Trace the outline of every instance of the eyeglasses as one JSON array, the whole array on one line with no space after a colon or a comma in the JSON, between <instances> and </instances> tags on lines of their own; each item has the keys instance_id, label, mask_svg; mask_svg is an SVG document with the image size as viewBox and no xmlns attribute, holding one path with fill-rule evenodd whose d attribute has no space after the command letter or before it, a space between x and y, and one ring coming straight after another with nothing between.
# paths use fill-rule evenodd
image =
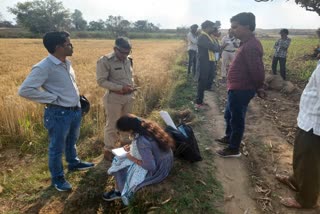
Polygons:
<instances>
[{"instance_id":1,"label":"eyeglasses","mask_svg":"<svg viewBox=\"0 0 320 214\"><path fill-rule=\"evenodd\" d=\"M69 47L73 48L73 47L72 43L68 43L70 44L66 44L65 46L69 46Z\"/></svg>"},{"instance_id":2,"label":"eyeglasses","mask_svg":"<svg viewBox=\"0 0 320 214\"><path fill-rule=\"evenodd\" d=\"M128 55L132 53L132 50L128 51L122 51L120 48L116 47L116 48L120 54L121 53L123 55Z\"/></svg>"}]
</instances>

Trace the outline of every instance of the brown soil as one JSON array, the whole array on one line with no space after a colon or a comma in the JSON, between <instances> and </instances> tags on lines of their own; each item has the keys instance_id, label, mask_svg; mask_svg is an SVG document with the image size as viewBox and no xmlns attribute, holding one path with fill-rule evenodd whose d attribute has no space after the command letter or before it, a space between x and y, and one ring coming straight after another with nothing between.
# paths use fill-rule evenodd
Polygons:
<instances>
[{"instance_id":1,"label":"brown soil","mask_svg":"<svg viewBox=\"0 0 320 214\"><path fill-rule=\"evenodd\" d=\"M225 202L224 209L225 213L287 213L291 214L300 213L320 213L320 209L312 210L299 210L286 208L279 203L281 197L293 197L294 193L275 179L275 173L281 173L290 174L292 171L292 152L293 148L292 144L294 139L299 100L301 89L291 95L287 95L274 91L267 91L268 95L267 99L254 98L251 102L249 106L246 118L246 128L242 148L242 154L241 158L227 159L216 156L215 161L217 172L217 179L222 183L225 193ZM224 120L223 115L226 98L226 90L224 85L219 85L214 92L206 92L205 102L209 103L210 109L205 112L207 118L211 118L205 125L208 130L212 133L212 139L224 136ZM213 142L212 149L219 149L221 146Z\"/></svg>"}]
</instances>

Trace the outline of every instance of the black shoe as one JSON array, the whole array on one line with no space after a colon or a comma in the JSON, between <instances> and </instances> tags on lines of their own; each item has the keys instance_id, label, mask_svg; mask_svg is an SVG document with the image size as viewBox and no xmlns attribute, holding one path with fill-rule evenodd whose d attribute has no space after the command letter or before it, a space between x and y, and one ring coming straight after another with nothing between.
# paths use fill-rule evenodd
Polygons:
<instances>
[{"instance_id":1,"label":"black shoe","mask_svg":"<svg viewBox=\"0 0 320 214\"><path fill-rule=\"evenodd\" d=\"M217 139L214 140L216 141L221 145L228 146L230 144L229 139L229 137L225 136L224 137Z\"/></svg>"},{"instance_id":2,"label":"black shoe","mask_svg":"<svg viewBox=\"0 0 320 214\"><path fill-rule=\"evenodd\" d=\"M234 150L229 148L226 148L222 150L219 150L215 153L221 157L227 158L232 157L240 157L241 155L241 154L238 150Z\"/></svg>"},{"instance_id":3,"label":"black shoe","mask_svg":"<svg viewBox=\"0 0 320 214\"><path fill-rule=\"evenodd\" d=\"M102 200L108 201L112 201L118 199L122 198L121 197L121 193L122 192L113 190L108 192L107 192L103 194L102 198L104 199Z\"/></svg>"}]
</instances>

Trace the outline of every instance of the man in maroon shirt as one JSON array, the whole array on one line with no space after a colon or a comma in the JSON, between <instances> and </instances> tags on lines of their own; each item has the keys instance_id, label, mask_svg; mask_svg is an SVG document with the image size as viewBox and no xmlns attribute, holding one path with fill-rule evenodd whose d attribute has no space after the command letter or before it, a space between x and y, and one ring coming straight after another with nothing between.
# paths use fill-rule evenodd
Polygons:
<instances>
[{"instance_id":1,"label":"man in maroon shirt","mask_svg":"<svg viewBox=\"0 0 320 214\"><path fill-rule=\"evenodd\" d=\"M255 29L255 16L251 13L241 13L231 18L231 29L235 36L237 38L241 40L241 44L231 65L228 72L227 82L228 96L224 117L226 122L226 135L222 138L217 140L219 143L228 146L224 149L217 151L217 155L224 157L240 157L241 155L239 149L245 127L245 117L248 105L250 101L255 95L256 92L260 98L264 98L266 95L262 88L264 81L265 75L263 61L263 49L259 40L255 37L253 32Z\"/></svg>"}]
</instances>

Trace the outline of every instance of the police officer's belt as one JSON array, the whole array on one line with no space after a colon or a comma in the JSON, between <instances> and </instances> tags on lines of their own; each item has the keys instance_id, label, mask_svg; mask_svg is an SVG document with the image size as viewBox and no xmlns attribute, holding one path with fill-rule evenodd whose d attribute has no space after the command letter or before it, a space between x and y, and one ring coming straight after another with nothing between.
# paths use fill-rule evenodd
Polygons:
<instances>
[{"instance_id":1,"label":"police officer's belt","mask_svg":"<svg viewBox=\"0 0 320 214\"><path fill-rule=\"evenodd\" d=\"M232 52L231 53L236 51L234 50L224 50L224 51L228 52Z\"/></svg>"}]
</instances>

